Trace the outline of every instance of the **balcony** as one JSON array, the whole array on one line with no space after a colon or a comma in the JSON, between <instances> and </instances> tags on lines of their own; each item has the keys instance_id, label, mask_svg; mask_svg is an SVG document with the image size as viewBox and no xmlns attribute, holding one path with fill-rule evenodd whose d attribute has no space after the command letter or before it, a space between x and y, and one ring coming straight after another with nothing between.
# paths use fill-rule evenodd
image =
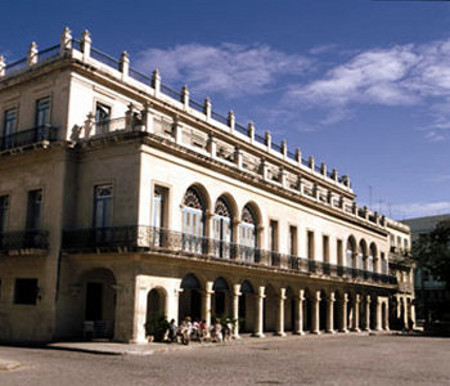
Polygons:
<instances>
[{"instance_id":1,"label":"balcony","mask_svg":"<svg viewBox=\"0 0 450 386\"><path fill-rule=\"evenodd\" d=\"M39 251L44 251L48 249L48 243L49 231L40 231L21 231L0 233L0 253L8 255L15 254L33 254Z\"/></svg>"},{"instance_id":2,"label":"balcony","mask_svg":"<svg viewBox=\"0 0 450 386\"><path fill-rule=\"evenodd\" d=\"M396 284L396 280L393 276L306 259L296 256L283 254L278 252L265 250L219 240L182 233L166 229L143 226L123 226L116 227L93 229L67 230L63 232L63 250L67 253L147 252L155 252L176 255L188 258L198 258L220 260L233 264L246 264L307 274L321 275L388 284Z\"/></svg>"},{"instance_id":3,"label":"balcony","mask_svg":"<svg viewBox=\"0 0 450 386\"><path fill-rule=\"evenodd\" d=\"M36 127L32 129L21 131L16 132L12 134L0 137L0 151L11 150L19 148L27 147L40 144L41 145L47 143L53 142L57 140L57 128L49 125Z\"/></svg>"}]
</instances>

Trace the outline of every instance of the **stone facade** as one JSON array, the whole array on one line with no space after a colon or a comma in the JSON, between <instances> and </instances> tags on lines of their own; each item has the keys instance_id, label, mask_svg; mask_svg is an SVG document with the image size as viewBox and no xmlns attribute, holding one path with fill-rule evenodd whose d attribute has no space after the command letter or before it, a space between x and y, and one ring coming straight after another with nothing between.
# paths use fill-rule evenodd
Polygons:
<instances>
[{"instance_id":1,"label":"stone facade","mask_svg":"<svg viewBox=\"0 0 450 386\"><path fill-rule=\"evenodd\" d=\"M390 322L399 320L401 314L392 311L394 299L397 308L401 298L413 300L413 293L403 291L391 265L390 242L391 232L409 240L410 229L356 204L349 178L316 163L313 157L303 158L300 148L290 152L285 141L277 145L268 133L259 136L252 122L244 126L237 123L232 111L225 117L213 111L210 99L201 103L191 100L186 86L178 93L164 85L157 70L150 77L132 70L126 52L118 61L93 48L87 30L79 41L65 28L59 45L40 52L33 42L26 60L8 64L0 58L0 112L3 116L0 159L0 305L0 339L38 341L82 337L88 331L97 336L127 342L145 342L145 323L159 313L179 321L187 315L210 322L214 316L228 316L237 321L235 334L244 331L260 337L269 334L338 332L389 329Z\"/></svg>"}]
</instances>

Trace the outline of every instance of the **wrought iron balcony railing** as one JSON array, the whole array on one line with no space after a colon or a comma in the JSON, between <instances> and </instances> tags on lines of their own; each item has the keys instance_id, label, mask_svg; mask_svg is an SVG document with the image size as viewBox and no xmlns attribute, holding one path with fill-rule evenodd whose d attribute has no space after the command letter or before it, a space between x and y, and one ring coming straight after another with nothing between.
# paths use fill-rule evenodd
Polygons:
<instances>
[{"instance_id":1,"label":"wrought iron balcony railing","mask_svg":"<svg viewBox=\"0 0 450 386\"><path fill-rule=\"evenodd\" d=\"M49 231L38 231L40 230L33 231L21 231L0 233L0 251L3 253L7 253L11 251L15 251L29 249L35 249L44 250L48 249L48 241Z\"/></svg>"},{"instance_id":2,"label":"wrought iron balcony railing","mask_svg":"<svg viewBox=\"0 0 450 386\"><path fill-rule=\"evenodd\" d=\"M318 261L305 259L297 256L283 254L278 252L265 250L219 240L187 234L166 229L143 226L124 226L106 228L74 230L63 231L63 249L69 253L87 253L97 251L107 252L113 250L130 251L155 251L180 255L187 257L194 256L199 256L249 264L253 264L312 274L318 274L392 284L396 284L396 278L392 276Z\"/></svg>"},{"instance_id":3,"label":"wrought iron balcony railing","mask_svg":"<svg viewBox=\"0 0 450 386\"><path fill-rule=\"evenodd\" d=\"M53 142L57 140L57 128L49 125L37 127L27 130L15 132L15 133L0 137L0 150L4 150L27 146L39 143L45 141L49 142Z\"/></svg>"}]
</instances>

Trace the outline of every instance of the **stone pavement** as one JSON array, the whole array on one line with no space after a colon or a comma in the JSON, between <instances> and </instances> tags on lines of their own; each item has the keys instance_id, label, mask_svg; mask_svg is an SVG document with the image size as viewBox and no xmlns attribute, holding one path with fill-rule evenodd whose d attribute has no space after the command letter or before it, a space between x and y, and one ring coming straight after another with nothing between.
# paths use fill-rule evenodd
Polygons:
<instances>
[{"instance_id":1,"label":"stone pavement","mask_svg":"<svg viewBox=\"0 0 450 386\"><path fill-rule=\"evenodd\" d=\"M351 332L344 334L339 333L335 334L329 334L325 333L318 335L306 333L304 336L292 335L288 335L284 337L275 336L267 334L265 338L255 338L248 334L242 334L240 339L229 341L222 343L210 343L212 342L200 343L192 340L188 346L176 343L163 343L133 344L119 343L106 341L72 342L60 342L48 344L46 347L50 349L84 352L86 353L108 355L135 355L144 356L179 350L196 349L212 347L217 347L221 345L235 345L262 344L271 341L277 341L299 339L325 339L331 336L341 336L343 340L348 335L360 336L377 335L387 335L396 334L399 332L383 332Z\"/></svg>"}]
</instances>

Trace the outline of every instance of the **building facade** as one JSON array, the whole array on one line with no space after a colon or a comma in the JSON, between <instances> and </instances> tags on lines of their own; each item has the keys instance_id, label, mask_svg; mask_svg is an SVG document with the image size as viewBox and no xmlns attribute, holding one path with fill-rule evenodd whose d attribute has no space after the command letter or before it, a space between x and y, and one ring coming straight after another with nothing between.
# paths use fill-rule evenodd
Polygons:
<instances>
[{"instance_id":1,"label":"building facade","mask_svg":"<svg viewBox=\"0 0 450 386\"><path fill-rule=\"evenodd\" d=\"M274 143L269 132L258 134L252 122L245 126L237 123L232 111L225 117L213 111L209 98L202 103L191 100L187 86L177 92L164 85L157 70L151 77L133 70L126 52L117 60L93 48L87 30L79 41L65 28L59 45L41 51L32 43L26 59L8 64L0 58L0 111L2 115L0 165L0 339L38 341L82 337L87 325L93 327L95 335L125 342L145 342L145 323L159 313L179 321L186 315L210 322L214 316L228 316L237 321L235 334L246 332L261 337L270 332L276 335L389 329L389 324L401 318L401 307L412 306L413 294L401 289L391 250L391 233L409 240L409 228L358 205L348 177L302 156L300 149L289 151L286 142Z\"/></svg>"}]
</instances>

